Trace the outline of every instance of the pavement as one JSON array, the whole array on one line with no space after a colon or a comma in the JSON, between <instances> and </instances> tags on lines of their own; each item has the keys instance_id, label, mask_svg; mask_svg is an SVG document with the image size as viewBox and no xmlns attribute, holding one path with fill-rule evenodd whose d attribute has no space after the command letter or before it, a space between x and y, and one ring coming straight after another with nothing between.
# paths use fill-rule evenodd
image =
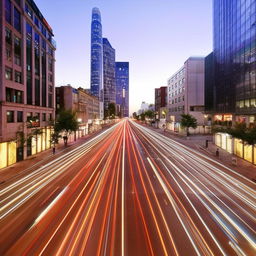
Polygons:
<instances>
[{"instance_id":1,"label":"pavement","mask_svg":"<svg viewBox=\"0 0 256 256\"><path fill-rule=\"evenodd\" d=\"M35 155L33 155L22 161L16 163L12 165L5 168L0 169L0 184L4 183L5 181L22 174L24 172L31 172L53 160L54 160L63 155L69 152L75 148L78 147L90 139L96 136L104 130L105 130L111 126L112 125L106 125L102 130L96 131L90 134L86 135L71 142L68 142L67 146L65 146L63 140L61 139L59 140L59 144L56 144L56 150L54 155L51 147L50 149L41 152Z\"/></svg>"},{"instance_id":2,"label":"pavement","mask_svg":"<svg viewBox=\"0 0 256 256\"><path fill-rule=\"evenodd\" d=\"M192 256L197 255L256 255L256 243L255 239L256 227L255 209L256 201L256 184L234 170L213 158L197 150L132 121L125 119L69 151L31 171L25 171L0 184L0 255L116 255L120 256L133 255L137 256L158 255Z\"/></svg>"},{"instance_id":3,"label":"pavement","mask_svg":"<svg viewBox=\"0 0 256 256\"><path fill-rule=\"evenodd\" d=\"M213 139L212 135L191 135L188 137L168 130L164 132L162 129L158 129L151 126L145 126L153 130L185 145L207 155L215 160L228 166L236 171L240 174L253 181L256 182L256 165L253 164L235 155L228 152L217 146L213 143ZM218 147L219 153L219 157L216 156L216 151ZM208 148L206 148L206 140L208 140Z\"/></svg>"}]
</instances>

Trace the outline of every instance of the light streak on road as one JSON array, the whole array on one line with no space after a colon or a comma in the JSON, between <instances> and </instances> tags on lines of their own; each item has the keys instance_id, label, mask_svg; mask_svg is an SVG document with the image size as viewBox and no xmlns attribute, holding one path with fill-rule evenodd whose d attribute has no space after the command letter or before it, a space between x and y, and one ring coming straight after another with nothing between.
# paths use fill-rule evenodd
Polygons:
<instances>
[{"instance_id":1,"label":"light streak on road","mask_svg":"<svg viewBox=\"0 0 256 256\"><path fill-rule=\"evenodd\" d=\"M35 166L23 171L0 185L0 255L141 255L181 255L256 255L256 185L230 168L207 156L137 123L124 119L80 146L52 160L45 161L41 167Z\"/></svg>"}]
</instances>

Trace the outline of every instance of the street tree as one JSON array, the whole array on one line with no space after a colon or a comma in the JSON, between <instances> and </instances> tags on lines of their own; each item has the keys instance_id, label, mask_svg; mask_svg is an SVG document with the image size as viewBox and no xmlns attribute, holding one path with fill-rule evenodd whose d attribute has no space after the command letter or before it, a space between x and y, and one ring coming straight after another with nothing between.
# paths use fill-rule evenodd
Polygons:
<instances>
[{"instance_id":1,"label":"street tree","mask_svg":"<svg viewBox=\"0 0 256 256\"><path fill-rule=\"evenodd\" d=\"M65 110L61 112L60 113L55 123L54 128L55 137L54 139L59 136L57 135L62 132L64 133L64 135L63 137L65 146L67 145L68 139L68 138L72 132L76 132L77 131L79 127L79 123L77 120L77 118L76 113L71 111L72 110Z\"/></svg>"},{"instance_id":2,"label":"street tree","mask_svg":"<svg viewBox=\"0 0 256 256\"><path fill-rule=\"evenodd\" d=\"M181 122L181 127L186 129L187 136L189 136L189 129L190 127L196 129L197 127L197 122L196 118L189 114L182 114L181 117L182 117Z\"/></svg>"}]
</instances>

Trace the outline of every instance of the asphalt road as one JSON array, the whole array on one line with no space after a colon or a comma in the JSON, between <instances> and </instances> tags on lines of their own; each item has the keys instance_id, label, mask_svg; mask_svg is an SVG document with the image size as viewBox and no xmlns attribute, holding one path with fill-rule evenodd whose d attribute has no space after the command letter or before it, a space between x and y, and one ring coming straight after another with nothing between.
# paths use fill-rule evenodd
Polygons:
<instances>
[{"instance_id":1,"label":"asphalt road","mask_svg":"<svg viewBox=\"0 0 256 256\"><path fill-rule=\"evenodd\" d=\"M124 120L80 146L32 172L25 172L0 185L0 255L115 255L119 256L168 255L256 255L256 184L210 158L160 134L131 121Z\"/></svg>"}]
</instances>

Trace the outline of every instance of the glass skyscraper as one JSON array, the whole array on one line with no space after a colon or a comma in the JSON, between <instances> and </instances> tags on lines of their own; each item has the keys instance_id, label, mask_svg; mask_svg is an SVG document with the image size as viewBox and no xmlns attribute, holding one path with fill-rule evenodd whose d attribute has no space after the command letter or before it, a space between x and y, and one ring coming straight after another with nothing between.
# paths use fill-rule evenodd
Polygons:
<instances>
[{"instance_id":1,"label":"glass skyscraper","mask_svg":"<svg viewBox=\"0 0 256 256\"><path fill-rule=\"evenodd\" d=\"M104 109L106 114L107 112L109 104L110 103L116 103L116 90L115 69L115 50L111 45L107 38L103 38L103 76L104 96Z\"/></svg>"},{"instance_id":2,"label":"glass skyscraper","mask_svg":"<svg viewBox=\"0 0 256 256\"><path fill-rule=\"evenodd\" d=\"M101 16L100 12L98 8L93 8L92 13L91 34L91 93L102 101L102 91L103 87L102 84L103 66L102 68L103 63L103 59L102 55L103 55L102 33Z\"/></svg>"},{"instance_id":3,"label":"glass skyscraper","mask_svg":"<svg viewBox=\"0 0 256 256\"><path fill-rule=\"evenodd\" d=\"M116 102L117 106L120 106L120 110L122 118L123 117L129 117L129 62L116 62Z\"/></svg>"},{"instance_id":4,"label":"glass skyscraper","mask_svg":"<svg viewBox=\"0 0 256 256\"><path fill-rule=\"evenodd\" d=\"M214 71L215 75L214 96L214 112L222 114L230 114L234 122L234 115L236 115L236 121L243 121L255 122L256 106L256 0L234 0L230 1L224 0L214 0Z\"/></svg>"}]
</instances>

